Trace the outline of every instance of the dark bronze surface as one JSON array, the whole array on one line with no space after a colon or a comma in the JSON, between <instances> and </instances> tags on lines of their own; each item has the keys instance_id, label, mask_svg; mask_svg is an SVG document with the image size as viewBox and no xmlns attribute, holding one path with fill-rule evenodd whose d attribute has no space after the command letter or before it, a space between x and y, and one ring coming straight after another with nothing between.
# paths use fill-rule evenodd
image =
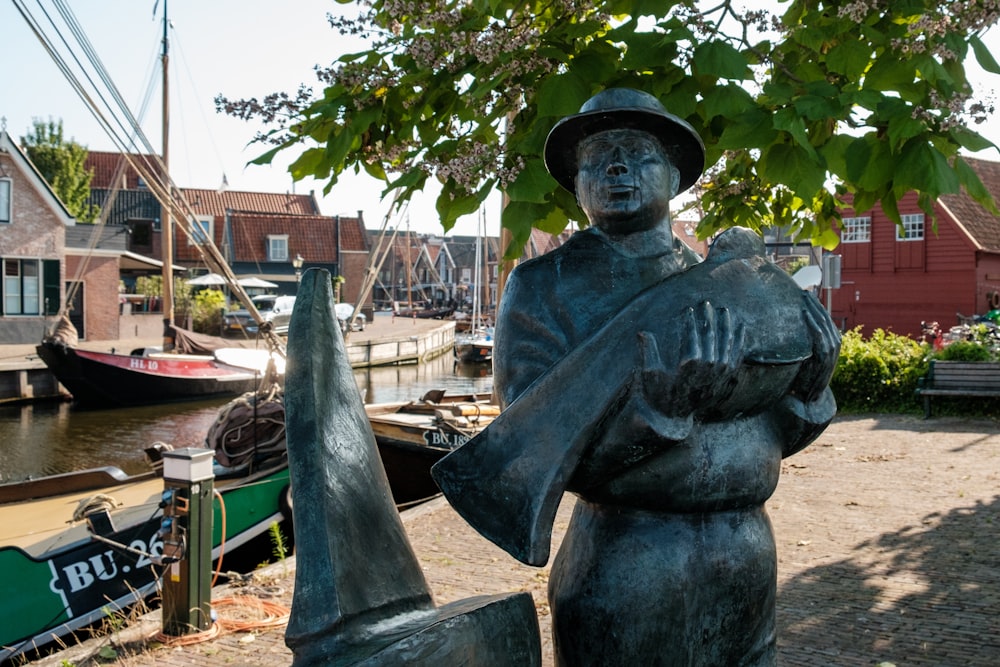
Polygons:
<instances>
[{"instance_id":1,"label":"dark bronze surface","mask_svg":"<svg viewBox=\"0 0 1000 667\"><path fill-rule=\"evenodd\" d=\"M294 653L294 665L540 665L540 641L532 596L526 593L476 597L436 607L395 507L333 308L332 283L328 271L312 269L303 275L290 326L285 391L287 444L293 501L297 564L291 616L285 642Z\"/></svg>"},{"instance_id":2,"label":"dark bronze surface","mask_svg":"<svg viewBox=\"0 0 1000 667\"><path fill-rule=\"evenodd\" d=\"M552 252L517 266L506 286L497 319L494 365L496 389L506 409L485 431L435 465L433 475L454 508L482 534L525 563L547 563L552 522L562 494L569 490L581 498L552 569L549 590L557 664L775 665L776 549L764 505L777 485L781 459L802 449L824 429L837 410L828 386L839 349L839 334L822 306L767 259L761 239L752 231L735 227L718 237L704 262L672 236L668 201L695 180L703 167L703 149L693 130L643 93L618 90L599 94L553 130L546 151L547 166L561 183L576 194L592 225Z\"/></svg>"}]
</instances>

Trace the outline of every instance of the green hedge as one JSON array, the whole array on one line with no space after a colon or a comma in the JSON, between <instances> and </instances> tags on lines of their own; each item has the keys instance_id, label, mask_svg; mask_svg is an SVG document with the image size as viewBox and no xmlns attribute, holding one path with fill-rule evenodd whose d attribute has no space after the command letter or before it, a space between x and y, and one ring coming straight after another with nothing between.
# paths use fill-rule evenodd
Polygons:
<instances>
[{"instance_id":1,"label":"green hedge","mask_svg":"<svg viewBox=\"0 0 1000 667\"><path fill-rule=\"evenodd\" d=\"M851 412L916 412L919 407L915 394L918 379L927 372L929 347L904 336L897 335L880 329L875 330L867 341L862 338L860 327L846 332L843 336L841 350L831 384L840 410Z\"/></svg>"},{"instance_id":2,"label":"green hedge","mask_svg":"<svg viewBox=\"0 0 1000 667\"><path fill-rule=\"evenodd\" d=\"M997 348L983 331L974 331L973 340L954 342L939 350L933 350L929 345L877 328L867 340L863 338L859 327L843 334L841 350L831 383L840 412L909 413L922 413L922 403L916 393L919 378L927 374L930 359L976 361L998 360ZM941 414L988 416L996 414L996 401L963 399L956 401L935 401L935 412Z\"/></svg>"}]
</instances>

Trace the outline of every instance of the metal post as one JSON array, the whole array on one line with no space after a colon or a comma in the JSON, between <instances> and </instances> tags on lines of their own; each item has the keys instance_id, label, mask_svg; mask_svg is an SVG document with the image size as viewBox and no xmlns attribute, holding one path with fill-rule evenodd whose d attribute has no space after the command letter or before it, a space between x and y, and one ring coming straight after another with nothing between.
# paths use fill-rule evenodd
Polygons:
<instances>
[{"instance_id":1,"label":"metal post","mask_svg":"<svg viewBox=\"0 0 1000 667\"><path fill-rule=\"evenodd\" d=\"M826 305L828 313L832 313L832 290L841 288L841 256L837 255L828 254L823 256L823 270L821 287L826 290Z\"/></svg>"},{"instance_id":2,"label":"metal post","mask_svg":"<svg viewBox=\"0 0 1000 667\"><path fill-rule=\"evenodd\" d=\"M162 600L162 622L164 635L177 636L208 629L211 625L212 528L214 475L212 466L213 452L207 449L186 448L163 453L163 467L164 485L162 526L164 570Z\"/></svg>"}]
</instances>

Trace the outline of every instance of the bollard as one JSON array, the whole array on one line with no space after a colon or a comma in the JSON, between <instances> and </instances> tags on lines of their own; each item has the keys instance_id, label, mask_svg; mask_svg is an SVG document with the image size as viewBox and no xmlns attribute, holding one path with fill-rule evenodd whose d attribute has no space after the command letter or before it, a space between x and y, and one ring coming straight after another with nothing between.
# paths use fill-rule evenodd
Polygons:
<instances>
[{"instance_id":1,"label":"bollard","mask_svg":"<svg viewBox=\"0 0 1000 667\"><path fill-rule=\"evenodd\" d=\"M163 577L162 604L163 634L177 636L208 629L212 625L210 604L211 600L213 491L213 452L207 449L185 448L163 453L164 490L162 499L163 515L160 532L163 542L162 558L165 565Z\"/></svg>"}]
</instances>

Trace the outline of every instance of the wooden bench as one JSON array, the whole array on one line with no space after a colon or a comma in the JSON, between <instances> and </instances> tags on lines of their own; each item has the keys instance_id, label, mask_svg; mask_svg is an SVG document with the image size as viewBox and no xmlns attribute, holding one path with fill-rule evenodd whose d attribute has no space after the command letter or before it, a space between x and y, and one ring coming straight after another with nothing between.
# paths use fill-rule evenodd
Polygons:
<instances>
[{"instance_id":1,"label":"wooden bench","mask_svg":"<svg viewBox=\"0 0 1000 667\"><path fill-rule=\"evenodd\" d=\"M935 361L931 361L928 374L918 380L917 394L921 396L924 402L925 418L929 418L931 414L930 400L932 396L979 397L1000 397L1000 363L988 362Z\"/></svg>"}]
</instances>

